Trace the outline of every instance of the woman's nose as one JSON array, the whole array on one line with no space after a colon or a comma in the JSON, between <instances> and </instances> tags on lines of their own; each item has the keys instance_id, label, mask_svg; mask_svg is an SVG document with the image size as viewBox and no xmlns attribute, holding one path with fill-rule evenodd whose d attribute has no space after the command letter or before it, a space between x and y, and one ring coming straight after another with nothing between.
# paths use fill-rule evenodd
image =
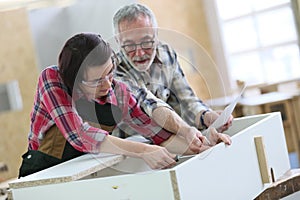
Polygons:
<instances>
[{"instance_id":1,"label":"woman's nose","mask_svg":"<svg viewBox=\"0 0 300 200\"><path fill-rule=\"evenodd\" d=\"M103 82L101 84L101 88L110 88L111 86L112 80L108 79L107 79L103 80Z\"/></svg>"}]
</instances>

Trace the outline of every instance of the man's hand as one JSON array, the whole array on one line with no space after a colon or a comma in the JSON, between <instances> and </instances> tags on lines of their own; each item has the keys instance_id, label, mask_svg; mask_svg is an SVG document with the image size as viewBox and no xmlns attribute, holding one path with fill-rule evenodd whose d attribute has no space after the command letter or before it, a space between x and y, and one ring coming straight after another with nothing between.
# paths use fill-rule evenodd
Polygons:
<instances>
[{"instance_id":1,"label":"man's hand","mask_svg":"<svg viewBox=\"0 0 300 200\"><path fill-rule=\"evenodd\" d=\"M213 146L221 142L223 142L228 145L230 145L232 142L230 136L226 134L220 133L214 128L208 128L209 133L208 135L208 139L210 143L210 144L208 145ZM206 144L208 143L203 143Z\"/></svg>"},{"instance_id":2,"label":"man's hand","mask_svg":"<svg viewBox=\"0 0 300 200\"><path fill-rule=\"evenodd\" d=\"M217 118L218 118L222 111L208 111L210 112L206 112L204 116L204 122L208 128ZM233 122L234 117L231 115L227 122L221 127L216 130L221 133L227 130L228 130L228 129L232 124L232 120Z\"/></svg>"},{"instance_id":3,"label":"man's hand","mask_svg":"<svg viewBox=\"0 0 300 200\"><path fill-rule=\"evenodd\" d=\"M209 148L209 147L206 140L207 140L205 136L203 136L201 132L197 129L194 127L190 127L186 133L185 135L185 139L188 144L189 144L189 148L192 152L197 153L199 153Z\"/></svg>"}]
</instances>

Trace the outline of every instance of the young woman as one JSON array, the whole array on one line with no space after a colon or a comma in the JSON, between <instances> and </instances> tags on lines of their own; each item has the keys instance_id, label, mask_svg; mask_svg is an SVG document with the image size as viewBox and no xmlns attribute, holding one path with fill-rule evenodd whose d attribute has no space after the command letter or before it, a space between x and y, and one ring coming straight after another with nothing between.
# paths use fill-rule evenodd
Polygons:
<instances>
[{"instance_id":1,"label":"young woman","mask_svg":"<svg viewBox=\"0 0 300 200\"><path fill-rule=\"evenodd\" d=\"M43 70L39 76L37 89L34 100L34 104L31 114L31 121L28 150L23 156L23 160L18 177L25 176L65 161L86 153L96 153L103 152L141 158L153 169L162 169L174 166L176 155L169 152L166 147L158 146L163 142L170 147L169 149L191 154L189 147L185 140L165 130L142 111L136 99L128 89L125 84L114 80L113 74L116 67L112 49L99 35L88 33L81 33L70 38L63 47L58 60L58 66L50 66ZM142 143L121 139L127 134L138 134L142 135L149 139L153 144ZM216 144L219 139L227 143L231 141L216 132L210 137L212 144ZM204 141L203 136L199 135L202 141L200 151L209 148L208 143Z\"/></svg>"},{"instance_id":2,"label":"young woman","mask_svg":"<svg viewBox=\"0 0 300 200\"><path fill-rule=\"evenodd\" d=\"M51 66L43 70L39 76L37 89L34 100L34 105L31 114L31 123L29 136L28 152L24 154L19 176L24 176L86 153L95 153L104 152L142 158L152 169L160 169L170 167L175 164L175 155L170 153L165 147L157 146L162 142L168 139L172 134L161 128L150 119L140 108L135 99L124 84L114 81L113 74L115 68L115 64L112 59L112 48L99 35L88 33L81 33L70 38L65 44L59 56L58 66ZM110 131L118 129L121 132L138 133L150 139L155 145L125 140L115 136L112 136ZM101 124L99 128L91 126L92 122L97 122ZM54 145L56 149L48 149Z\"/></svg>"}]
</instances>

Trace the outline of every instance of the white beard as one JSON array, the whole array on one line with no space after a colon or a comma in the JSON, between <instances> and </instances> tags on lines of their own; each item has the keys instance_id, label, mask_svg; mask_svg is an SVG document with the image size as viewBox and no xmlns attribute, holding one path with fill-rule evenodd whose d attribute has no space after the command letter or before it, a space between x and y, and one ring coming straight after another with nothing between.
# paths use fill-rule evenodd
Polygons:
<instances>
[{"instance_id":1,"label":"white beard","mask_svg":"<svg viewBox=\"0 0 300 200\"><path fill-rule=\"evenodd\" d=\"M147 63L141 64L136 64L129 58L128 57L124 51L124 54L127 60L137 71L144 72L148 70L153 62L154 59L156 54L156 51L154 50L149 61Z\"/></svg>"}]
</instances>

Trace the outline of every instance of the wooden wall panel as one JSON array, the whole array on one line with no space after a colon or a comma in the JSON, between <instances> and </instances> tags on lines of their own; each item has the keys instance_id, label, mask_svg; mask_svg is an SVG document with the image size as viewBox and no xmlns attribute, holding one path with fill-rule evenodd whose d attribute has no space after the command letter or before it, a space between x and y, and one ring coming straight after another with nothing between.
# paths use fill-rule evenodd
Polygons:
<instances>
[{"instance_id":1,"label":"wooden wall panel","mask_svg":"<svg viewBox=\"0 0 300 200\"><path fill-rule=\"evenodd\" d=\"M2 179L12 178L17 176L21 160L21 155L27 150L27 137L29 129L29 116L33 102L34 91L35 91L38 72L36 64L35 57L28 20L27 11L24 9L17 9L19 10L6 11L0 12L0 28L1 26L0 42L1 46L0 51L0 83L4 83L13 80L18 80L23 104L23 109L18 111L9 111L0 113L0 162L7 164L9 170L8 173L0 174Z\"/></svg>"},{"instance_id":2,"label":"wooden wall panel","mask_svg":"<svg viewBox=\"0 0 300 200\"><path fill-rule=\"evenodd\" d=\"M189 60L195 63L196 71L186 69L190 66L185 66L183 67L186 74L191 85L199 97L203 99L207 99L217 97L223 94L224 87L220 77L221 75L216 67L214 62L211 58L212 54L212 46L206 19L204 7L202 0L190 0L186 1L178 0L166 0L162 1L154 0L140 0L137 2L147 5L153 11L157 19L159 27L165 29L172 30L181 34L190 39L193 43L192 45L187 43L186 41L181 38L172 40L172 43L168 42L173 47L179 46L181 51L186 51ZM184 41L186 43L178 45L178 43Z\"/></svg>"}]
</instances>

